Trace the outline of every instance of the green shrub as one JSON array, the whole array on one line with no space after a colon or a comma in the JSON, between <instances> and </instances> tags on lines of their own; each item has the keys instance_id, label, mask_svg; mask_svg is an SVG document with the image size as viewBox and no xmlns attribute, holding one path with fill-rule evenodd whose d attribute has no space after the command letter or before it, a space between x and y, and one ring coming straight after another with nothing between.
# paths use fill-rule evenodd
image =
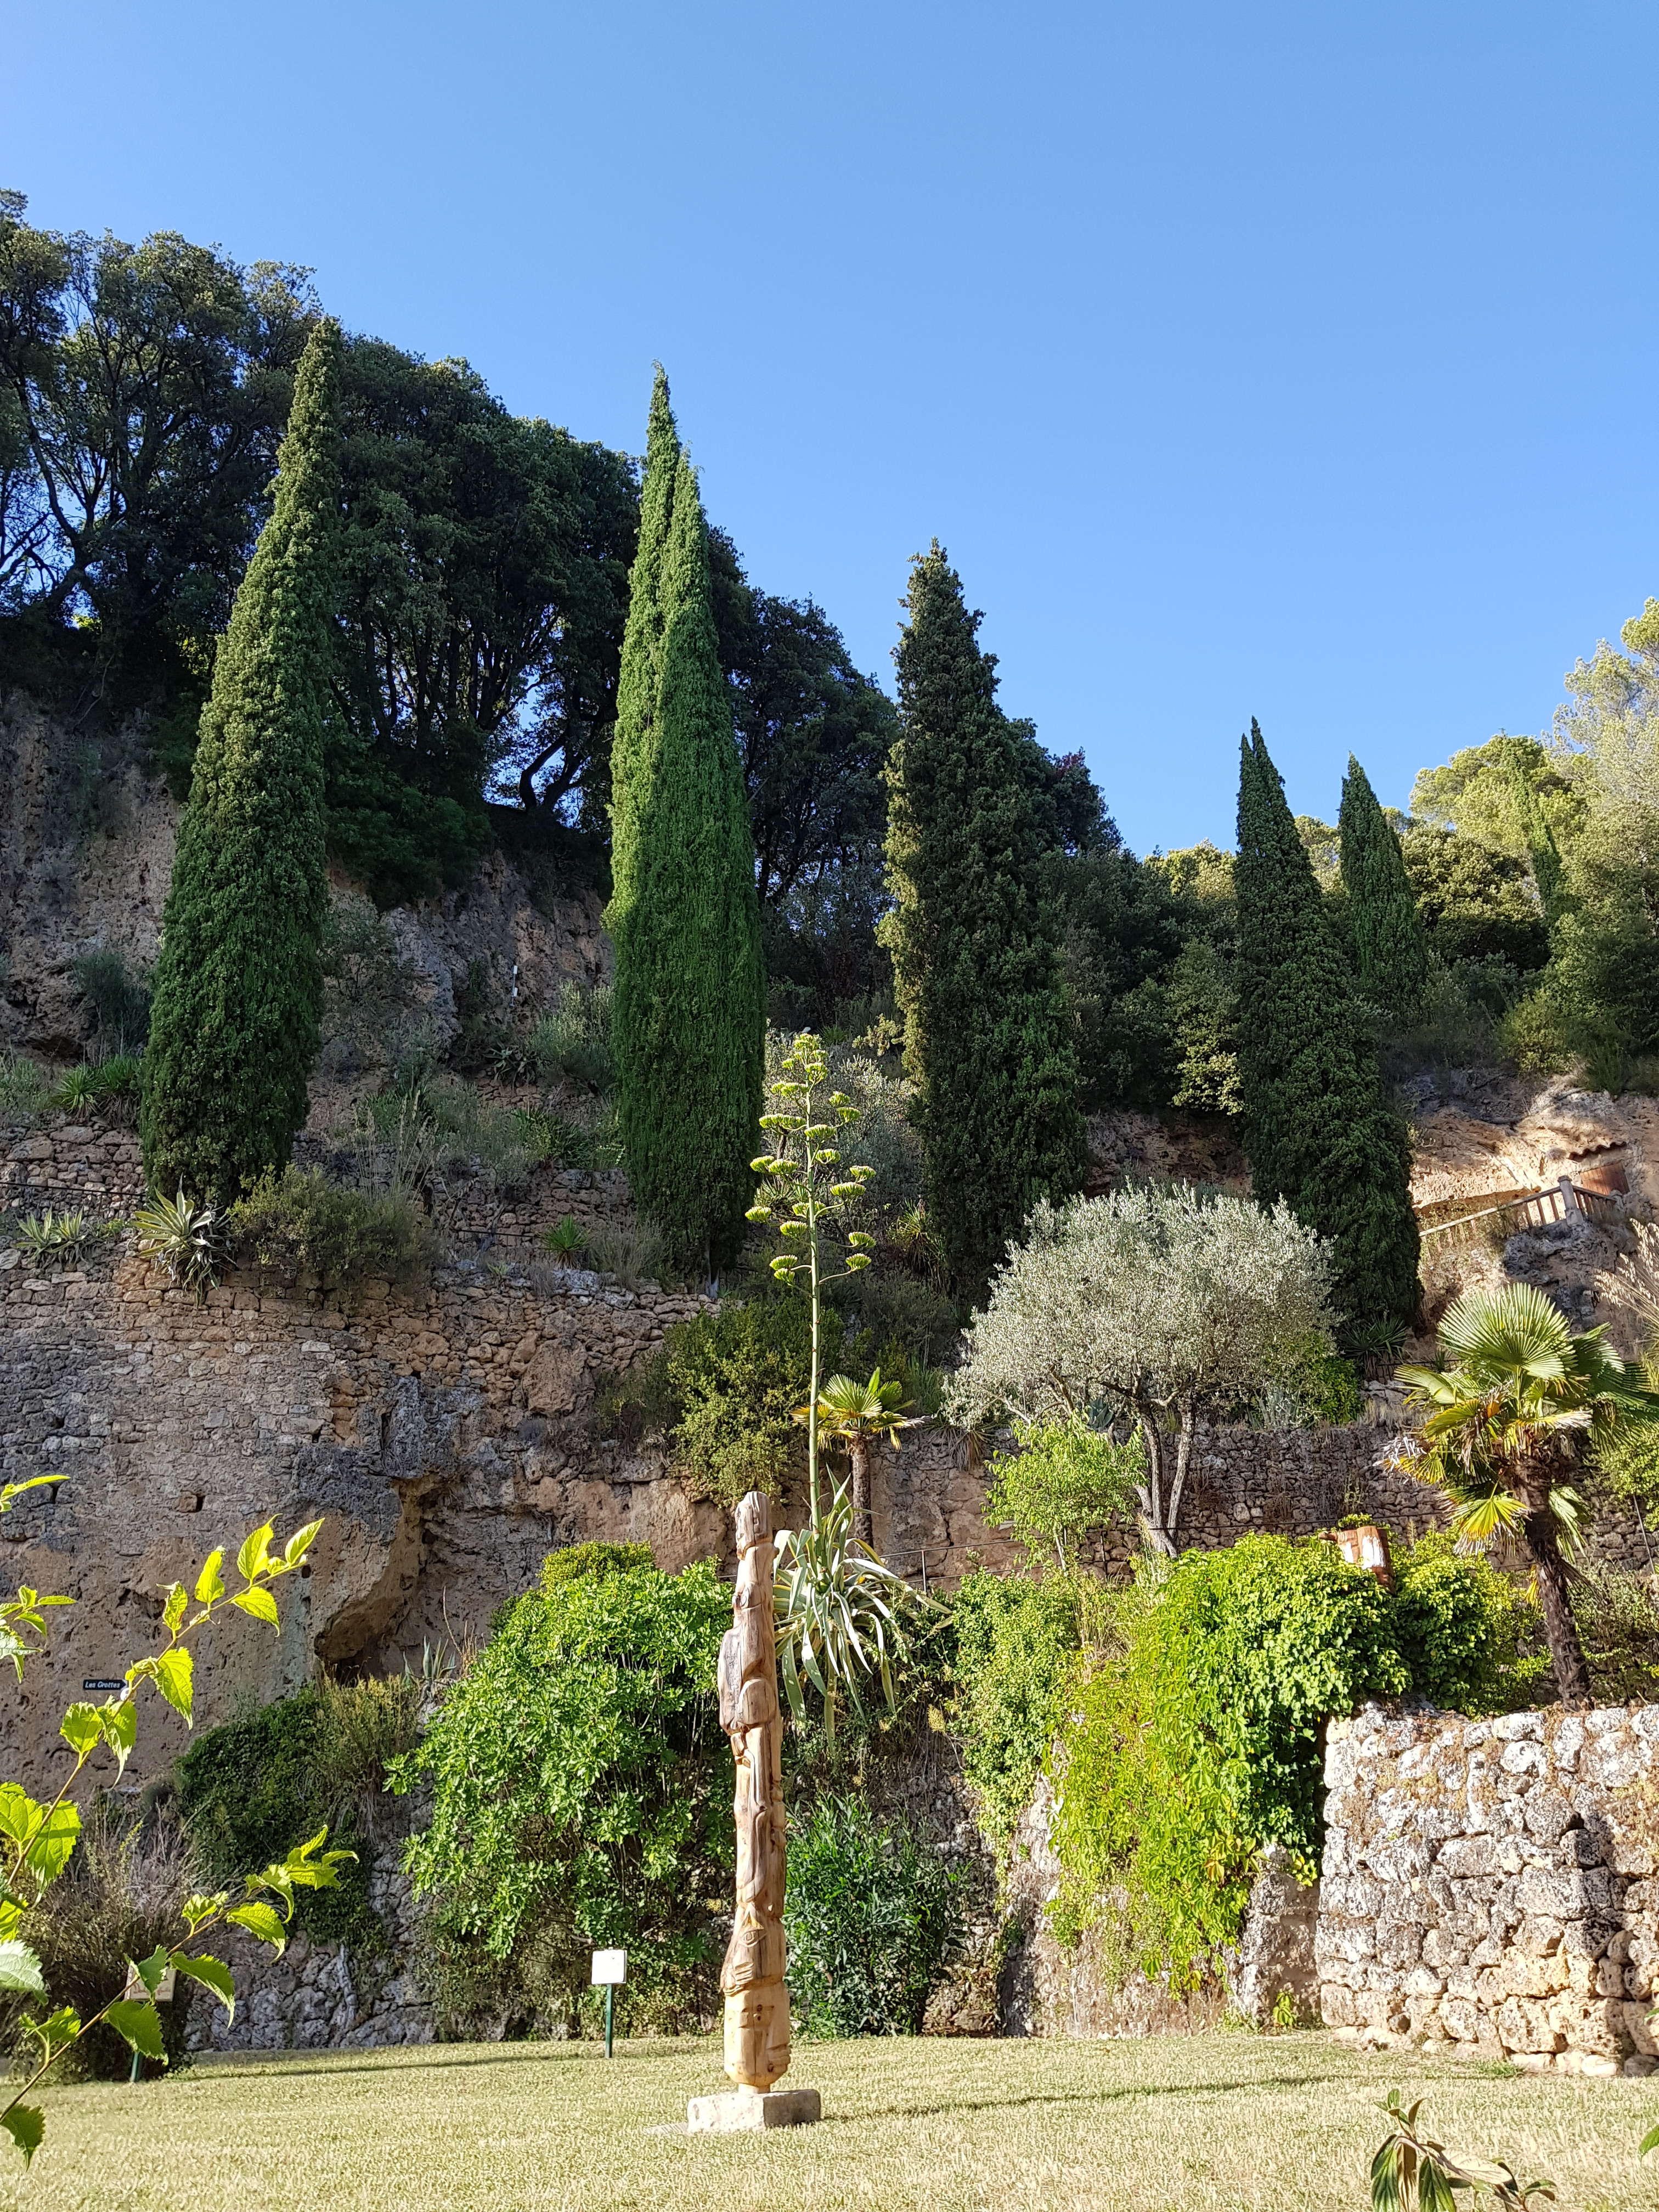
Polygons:
<instances>
[{"instance_id":1,"label":"green shrub","mask_svg":"<svg viewBox=\"0 0 1659 2212\"><path fill-rule=\"evenodd\" d=\"M1019 1449L996 1455L983 1515L988 1526L1007 1526L1030 1555L1045 1554L1052 1548L1062 1570L1072 1565L1078 1547L1091 1531L1105 1526L1131 1504L1146 1472L1146 1449L1139 1432L1123 1443L1076 1421L1015 1424Z\"/></svg>"},{"instance_id":2,"label":"green shrub","mask_svg":"<svg viewBox=\"0 0 1659 2212\"><path fill-rule=\"evenodd\" d=\"M1051 1917L1064 1938L1092 1922L1104 1892L1126 1892L1139 1962L1186 1982L1218 1946L1236 1937L1260 1849L1278 1841L1304 1881L1316 1875L1322 1838L1322 1729L1328 1717L1350 1713L1365 1695L1402 1693L1411 1679L1392 1638L1389 1598L1371 1576L1346 1564L1330 1545L1254 1535L1224 1551L1185 1553L1164 1576L1114 1598L1115 1638L1081 1694L1053 1762L1060 1796L1052 1832L1064 1879Z\"/></svg>"},{"instance_id":3,"label":"green shrub","mask_svg":"<svg viewBox=\"0 0 1659 2212\"><path fill-rule=\"evenodd\" d=\"M0 1118L14 1122L28 1122L45 1110L53 1086L47 1071L36 1061L5 1049L0 1052Z\"/></svg>"},{"instance_id":4,"label":"green shrub","mask_svg":"<svg viewBox=\"0 0 1659 2212\"><path fill-rule=\"evenodd\" d=\"M425 1279L435 1257L434 1228L411 1194L399 1188L377 1197L333 1184L319 1171L289 1167L279 1175L267 1174L229 1211L229 1227L264 1267L299 1267L316 1274L325 1286L349 1303L369 1278L381 1278L408 1290Z\"/></svg>"},{"instance_id":5,"label":"green shrub","mask_svg":"<svg viewBox=\"0 0 1659 2212\"><path fill-rule=\"evenodd\" d=\"M1312 1333L1297 1337L1279 1350L1269 1363L1269 1379L1261 1395L1260 1408L1264 1427L1278 1428L1346 1425L1360 1419L1364 1399L1353 1363L1335 1352L1323 1338Z\"/></svg>"},{"instance_id":6,"label":"green shrub","mask_svg":"<svg viewBox=\"0 0 1659 2212\"><path fill-rule=\"evenodd\" d=\"M562 985L556 1007L540 1015L530 1030L530 1051L544 1084L562 1078L576 1080L599 1093L609 1093L614 1083L614 1060L611 1040L612 986L605 983L586 991L572 981Z\"/></svg>"},{"instance_id":7,"label":"green shrub","mask_svg":"<svg viewBox=\"0 0 1659 2212\"><path fill-rule=\"evenodd\" d=\"M96 1042L100 1058L134 1057L142 1052L149 1035L153 980L150 970L141 964L131 969L121 951L100 946L81 955L71 963L75 979L96 1016Z\"/></svg>"},{"instance_id":8,"label":"green shrub","mask_svg":"<svg viewBox=\"0 0 1659 2212\"><path fill-rule=\"evenodd\" d=\"M619 1373L599 1376L596 1385L594 1420L597 1431L603 1437L615 1437L631 1449L648 1437L664 1435L676 1416L677 1403L669 1378L669 1352L665 1345L647 1360Z\"/></svg>"},{"instance_id":9,"label":"green shrub","mask_svg":"<svg viewBox=\"0 0 1659 2212\"><path fill-rule=\"evenodd\" d=\"M99 1058L135 1056L142 1053L149 1035L154 974L145 963L131 964L120 950L97 947L78 957L72 963L74 977L96 1018L95 1039Z\"/></svg>"},{"instance_id":10,"label":"green shrub","mask_svg":"<svg viewBox=\"0 0 1659 2212\"><path fill-rule=\"evenodd\" d=\"M542 1597L548 1597L568 1583L586 1577L597 1580L636 1570L652 1570L655 1563L649 1544L587 1541L551 1551L544 1561L539 1587Z\"/></svg>"},{"instance_id":11,"label":"green shrub","mask_svg":"<svg viewBox=\"0 0 1659 2212\"><path fill-rule=\"evenodd\" d=\"M623 1164L620 1136L614 1108L607 1108L593 1124L574 1121L538 1107L516 1109L515 1115L520 1138L532 1162L557 1168L592 1171L614 1169Z\"/></svg>"},{"instance_id":12,"label":"green shrub","mask_svg":"<svg viewBox=\"0 0 1659 2212\"><path fill-rule=\"evenodd\" d=\"M1584 1647L1596 1698L1601 1703L1654 1702L1659 1677L1659 1609L1651 1583L1643 1577L1604 1561L1588 1567L1571 1585L1570 1596L1576 1626Z\"/></svg>"},{"instance_id":13,"label":"green shrub","mask_svg":"<svg viewBox=\"0 0 1659 2212\"><path fill-rule=\"evenodd\" d=\"M206 1888L231 1887L327 1825L331 1847L355 1850L359 1860L342 1867L337 1887L299 1893L297 1920L319 1942L343 1942L361 1956L380 1956L387 1948L385 1929L368 1904L368 1880L372 1854L372 1805L383 1786L384 1769L414 1742L418 1686L404 1677L347 1686L323 1685L251 1711L198 1737L178 1765L178 1782L183 1812Z\"/></svg>"},{"instance_id":14,"label":"green shrub","mask_svg":"<svg viewBox=\"0 0 1659 2212\"><path fill-rule=\"evenodd\" d=\"M141 1095L142 1078L142 1060L132 1055L118 1055L107 1060L94 1071L93 1085L94 1103L99 1112L130 1121L136 1114Z\"/></svg>"},{"instance_id":15,"label":"green shrub","mask_svg":"<svg viewBox=\"0 0 1659 2212\"><path fill-rule=\"evenodd\" d=\"M587 1255L592 1267L602 1273L612 1275L625 1288L636 1289L646 1281L660 1283L666 1268L665 1249L661 1235L647 1223L601 1224L588 1232L586 1241Z\"/></svg>"},{"instance_id":16,"label":"green shrub","mask_svg":"<svg viewBox=\"0 0 1659 2212\"><path fill-rule=\"evenodd\" d=\"M1458 1556L1450 1535L1434 1532L1395 1556L1395 1581L1391 1609L1395 1640L1411 1672L1413 1690L1438 1706L1479 1717L1530 1706L1550 1664L1546 1652L1523 1656L1523 1646L1541 1627L1537 1610L1522 1600L1513 1583L1480 1556Z\"/></svg>"},{"instance_id":17,"label":"green shrub","mask_svg":"<svg viewBox=\"0 0 1659 2212\"><path fill-rule=\"evenodd\" d=\"M672 1577L598 1547L586 1572L570 1553L552 1556L542 1586L505 1607L485 1650L446 1695L418 1747L393 1767L394 1790L432 1786L431 1823L411 1840L405 1857L418 1896L430 1900L426 1942L431 1970L452 2027L489 2018L577 2023L594 2003L586 1976L592 1945L625 1945L630 1952L630 1982L619 1996L623 2027L682 2027L709 2017L718 2006L719 1913L729 1908L733 1852L731 1754L719 1725L714 1668L732 1603L712 1561Z\"/></svg>"},{"instance_id":18,"label":"green shrub","mask_svg":"<svg viewBox=\"0 0 1659 2212\"><path fill-rule=\"evenodd\" d=\"M786 1294L726 1305L675 1327L668 1339L667 1382L678 1411L672 1434L677 1464L696 1494L733 1503L752 1488L777 1495L792 1463L804 1453L805 1430L794 1417L810 1394L811 1310L803 1297ZM832 1309L821 1315L820 1370L835 1372L841 1358L843 1329Z\"/></svg>"},{"instance_id":19,"label":"green shrub","mask_svg":"<svg viewBox=\"0 0 1659 2212\"><path fill-rule=\"evenodd\" d=\"M860 1796L824 1798L802 1821L791 1838L784 1914L790 1990L796 2018L805 2033L827 2037L919 2033L929 1996L939 1979L958 1936L960 1915L951 1871L902 1821L881 1826Z\"/></svg>"},{"instance_id":20,"label":"green shrub","mask_svg":"<svg viewBox=\"0 0 1659 2212\"><path fill-rule=\"evenodd\" d=\"M980 1568L963 1579L952 1601L957 1641L957 1728L963 1744L963 1769L978 1797L981 1826L994 1842L1006 1845L1027 1803L1062 1722L1068 1695L1079 1676L1084 1585L1073 1578L1054 1575L1000 1577Z\"/></svg>"}]
</instances>

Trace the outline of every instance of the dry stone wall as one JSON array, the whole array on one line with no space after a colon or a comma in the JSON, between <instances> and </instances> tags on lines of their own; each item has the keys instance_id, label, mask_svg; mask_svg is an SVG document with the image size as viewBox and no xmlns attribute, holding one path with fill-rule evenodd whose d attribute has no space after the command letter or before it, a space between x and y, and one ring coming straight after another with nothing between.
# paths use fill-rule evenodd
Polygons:
<instances>
[{"instance_id":1,"label":"dry stone wall","mask_svg":"<svg viewBox=\"0 0 1659 2212\"><path fill-rule=\"evenodd\" d=\"M1572 2073L1649 2072L1659 2051L1646 2019L1659 1989L1659 1707L1515 1714L1481 1723L1431 1710L1392 1714L1375 1706L1330 1728L1325 1774L1328 1791L1316 1948L1325 2023L1379 2045L1407 2044Z\"/></svg>"}]
</instances>

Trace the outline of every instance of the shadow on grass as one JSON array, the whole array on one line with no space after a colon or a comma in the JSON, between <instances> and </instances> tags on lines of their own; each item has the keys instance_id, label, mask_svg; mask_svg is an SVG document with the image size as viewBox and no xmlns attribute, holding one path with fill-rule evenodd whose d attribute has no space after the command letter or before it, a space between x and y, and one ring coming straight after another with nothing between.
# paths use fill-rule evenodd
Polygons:
<instances>
[{"instance_id":1,"label":"shadow on grass","mask_svg":"<svg viewBox=\"0 0 1659 2212\"><path fill-rule=\"evenodd\" d=\"M1046 2106L1106 2106L1127 2099L1143 2102L1164 2097L1201 2095L1214 2097L1259 2094L1262 2090L1281 2087L1300 2091L1352 2078L1341 2074L1305 2074L1287 2076L1267 2075L1243 2081L1205 2081L1158 2084L1134 2083L1090 2090L1070 2090L980 2098L957 2098L862 2107L854 2112L827 2112L823 2124L860 2123L869 2119L916 2118L938 2114L1001 2111Z\"/></svg>"}]
</instances>

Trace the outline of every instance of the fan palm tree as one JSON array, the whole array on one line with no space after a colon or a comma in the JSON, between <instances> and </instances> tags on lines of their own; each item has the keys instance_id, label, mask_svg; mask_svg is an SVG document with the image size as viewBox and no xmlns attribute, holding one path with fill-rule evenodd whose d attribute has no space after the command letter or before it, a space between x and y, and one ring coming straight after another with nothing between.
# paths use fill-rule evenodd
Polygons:
<instances>
[{"instance_id":1,"label":"fan palm tree","mask_svg":"<svg viewBox=\"0 0 1659 2212\"><path fill-rule=\"evenodd\" d=\"M1601 1442L1629 1423L1659 1419L1659 1395L1630 1377L1599 1329L1576 1334L1556 1307L1535 1285L1520 1282L1495 1293L1469 1292L1455 1301L1440 1324L1440 1342L1449 1364L1445 1371L1409 1365L1397 1370L1419 1422L1401 1449L1401 1462L1420 1480L1443 1487L1455 1502L1453 1530L1464 1546L1482 1547L1501 1531L1518 1537L1531 1559L1559 1694L1569 1709L1593 1702L1588 1668L1569 1604L1563 1544L1575 1549L1580 1536L1582 1502L1569 1481L1580 1441Z\"/></svg>"},{"instance_id":2,"label":"fan palm tree","mask_svg":"<svg viewBox=\"0 0 1659 2212\"><path fill-rule=\"evenodd\" d=\"M872 1441L885 1437L897 1451L899 1431L907 1425L901 1382L883 1382L878 1366L866 1383L839 1373L827 1381L817 1400L817 1431L831 1444L846 1448L851 1462L852 1541L873 1547L868 1455ZM796 1416L805 1419L805 1407Z\"/></svg>"}]
</instances>

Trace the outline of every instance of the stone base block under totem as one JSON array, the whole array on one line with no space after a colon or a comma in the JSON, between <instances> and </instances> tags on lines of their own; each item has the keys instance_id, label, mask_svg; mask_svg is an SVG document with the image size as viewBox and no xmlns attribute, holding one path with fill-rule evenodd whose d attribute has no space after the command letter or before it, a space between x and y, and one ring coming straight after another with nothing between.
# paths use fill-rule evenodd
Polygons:
<instances>
[{"instance_id":1,"label":"stone base block under totem","mask_svg":"<svg viewBox=\"0 0 1659 2212\"><path fill-rule=\"evenodd\" d=\"M798 2126L818 2122L822 2118L820 2093L811 2088L761 2091L741 2087L738 2090L689 2100L687 2110L687 2132L727 2132Z\"/></svg>"}]
</instances>

